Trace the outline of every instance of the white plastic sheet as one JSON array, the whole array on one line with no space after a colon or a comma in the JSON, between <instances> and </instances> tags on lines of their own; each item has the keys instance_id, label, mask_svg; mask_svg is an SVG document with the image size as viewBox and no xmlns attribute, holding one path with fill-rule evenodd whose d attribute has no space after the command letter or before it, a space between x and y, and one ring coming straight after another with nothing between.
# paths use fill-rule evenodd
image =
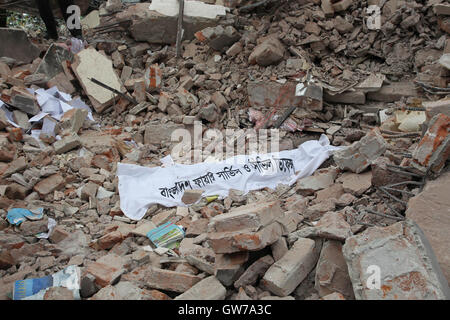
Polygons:
<instances>
[{"instance_id":1,"label":"white plastic sheet","mask_svg":"<svg viewBox=\"0 0 450 320\"><path fill-rule=\"evenodd\" d=\"M300 145L297 149L268 154L252 155L239 155L221 162L209 163L205 162L192 165L174 164L170 166L149 168L136 165L118 163L117 174L119 181L120 208L129 219L140 220L152 204L160 204L167 207L180 206L186 206L181 200L185 190L192 189L199 189L204 190L203 196L217 195L222 198L227 196L230 189L237 189L245 193L267 187L274 189L279 183L291 185L298 179L311 175L338 147L330 146L328 138L323 134L319 140L308 141Z\"/></svg>"}]
</instances>

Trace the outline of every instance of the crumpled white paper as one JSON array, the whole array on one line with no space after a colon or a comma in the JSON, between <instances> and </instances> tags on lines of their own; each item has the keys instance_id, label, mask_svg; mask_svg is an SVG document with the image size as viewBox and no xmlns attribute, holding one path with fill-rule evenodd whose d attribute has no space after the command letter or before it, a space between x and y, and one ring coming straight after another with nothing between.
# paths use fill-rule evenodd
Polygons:
<instances>
[{"instance_id":1,"label":"crumpled white paper","mask_svg":"<svg viewBox=\"0 0 450 320\"><path fill-rule=\"evenodd\" d=\"M217 195L222 198L227 196L231 188L247 193L252 190L256 190L268 187L273 189L279 184L291 185L298 179L311 175L338 147L331 146L328 139L325 135L321 135L320 139L305 142L296 149L274 153L255 155L238 155L221 162L209 163L205 162L191 165L175 164L170 166L149 168L136 165L118 163L117 174L119 181L118 185L121 211L129 218L135 220L140 220L152 204L160 204L167 207L180 206L186 206L181 200L185 189L199 189L204 190L203 196Z\"/></svg>"}]
</instances>

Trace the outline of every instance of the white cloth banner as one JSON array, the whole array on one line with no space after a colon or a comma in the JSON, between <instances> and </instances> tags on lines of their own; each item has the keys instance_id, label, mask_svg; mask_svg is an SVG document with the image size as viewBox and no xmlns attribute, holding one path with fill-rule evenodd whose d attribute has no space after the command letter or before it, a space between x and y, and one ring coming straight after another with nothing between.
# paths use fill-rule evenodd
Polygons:
<instances>
[{"instance_id":1,"label":"white cloth banner","mask_svg":"<svg viewBox=\"0 0 450 320\"><path fill-rule=\"evenodd\" d=\"M292 185L298 179L311 175L338 147L331 146L327 137L323 134L319 140L308 141L302 144L296 149L274 153L255 155L238 155L220 162L209 163L205 162L191 165L175 164L165 167L157 167L151 168L135 165L118 163L117 174L119 181L118 185L121 211L129 218L135 220L140 220L152 204L160 204L167 207L180 206L186 206L181 200L185 190L194 189L204 190L202 197L216 195L222 198L227 196L230 189L236 189L247 193L252 190L256 190L268 187L273 189L279 184Z\"/></svg>"}]
</instances>

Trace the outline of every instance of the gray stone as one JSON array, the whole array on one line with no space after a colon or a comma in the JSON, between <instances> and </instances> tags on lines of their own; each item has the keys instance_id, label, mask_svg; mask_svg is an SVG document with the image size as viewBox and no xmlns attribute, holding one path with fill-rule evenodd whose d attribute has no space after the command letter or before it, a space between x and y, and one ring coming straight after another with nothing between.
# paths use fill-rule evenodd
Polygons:
<instances>
[{"instance_id":1,"label":"gray stone","mask_svg":"<svg viewBox=\"0 0 450 320\"><path fill-rule=\"evenodd\" d=\"M367 99L370 100L384 102L394 102L398 101L403 97L413 97L418 96L418 92L415 85L412 81L402 82L392 83L388 85L384 85L381 89L375 92L367 92Z\"/></svg>"},{"instance_id":2,"label":"gray stone","mask_svg":"<svg viewBox=\"0 0 450 320\"><path fill-rule=\"evenodd\" d=\"M21 233L24 236L33 236L39 233L46 232L48 229L48 219L42 219L44 220L34 221L28 221L28 220L21 223L20 227Z\"/></svg>"},{"instance_id":3,"label":"gray stone","mask_svg":"<svg viewBox=\"0 0 450 320\"><path fill-rule=\"evenodd\" d=\"M173 132L177 129L184 128L184 125L176 124L147 124L145 127L144 140L144 144L151 144L160 145L165 143L171 141L171 136Z\"/></svg>"},{"instance_id":4,"label":"gray stone","mask_svg":"<svg viewBox=\"0 0 450 320\"><path fill-rule=\"evenodd\" d=\"M50 46L39 65L35 73L35 74L39 73L44 74L50 79L54 77L58 74L64 72L62 65L63 62L67 60L67 61L72 62L73 60L73 55L70 51L63 47L54 43L50 45Z\"/></svg>"},{"instance_id":5,"label":"gray stone","mask_svg":"<svg viewBox=\"0 0 450 320\"><path fill-rule=\"evenodd\" d=\"M241 276L244 271L244 265L247 261L249 256L248 252L236 252L238 253L226 254L216 254L215 259L215 276L222 284L226 286L230 286Z\"/></svg>"},{"instance_id":6,"label":"gray stone","mask_svg":"<svg viewBox=\"0 0 450 320\"><path fill-rule=\"evenodd\" d=\"M334 292L338 292L344 295L348 299L354 298L352 286L348 272L347 267L342 251L342 245L339 241L329 240L323 244L319 260L318 261L315 274L315 287L321 297L330 294Z\"/></svg>"},{"instance_id":7,"label":"gray stone","mask_svg":"<svg viewBox=\"0 0 450 320\"><path fill-rule=\"evenodd\" d=\"M16 108L28 114L35 115L39 113L40 109L34 97L30 94L26 92L22 92L24 93L13 94L11 98L11 104Z\"/></svg>"},{"instance_id":8,"label":"gray stone","mask_svg":"<svg viewBox=\"0 0 450 320\"><path fill-rule=\"evenodd\" d=\"M203 259L194 255L187 255L185 259L189 262L188 263L200 270L209 274L214 275L215 273L214 265Z\"/></svg>"},{"instance_id":9,"label":"gray stone","mask_svg":"<svg viewBox=\"0 0 450 320\"><path fill-rule=\"evenodd\" d=\"M216 110L215 104L209 104L208 106L204 107L201 108L198 113L198 117L201 119L203 119L209 122L213 122L217 120L218 118L218 114Z\"/></svg>"},{"instance_id":10,"label":"gray stone","mask_svg":"<svg viewBox=\"0 0 450 320\"><path fill-rule=\"evenodd\" d=\"M296 241L300 238L316 238L316 237L343 241L352 235L351 229L350 225L346 222L344 214L340 212L330 212L323 215L323 216L317 223L314 227L306 227L294 232L289 234L288 238L288 242L292 243Z\"/></svg>"},{"instance_id":11,"label":"gray stone","mask_svg":"<svg viewBox=\"0 0 450 320\"><path fill-rule=\"evenodd\" d=\"M261 66L266 66L280 62L283 59L285 51L284 45L275 37L269 37L255 48L250 55L248 60L250 64L257 64Z\"/></svg>"},{"instance_id":12,"label":"gray stone","mask_svg":"<svg viewBox=\"0 0 450 320\"><path fill-rule=\"evenodd\" d=\"M86 298L90 297L95 294L99 290L95 284L96 279L94 275L88 273L81 278L80 287L80 294L82 298Z\"/></svg>"},{"instance_id":13,"label":"gray stone","mask_svg":"<svg viewBox=\"0 0 450 320\"><path fill-rule=\"evenodd\" d=\"M141 112L145 110L149 107L150 104L149 103L144 101L145 102L142 102L133 107L129 112L129 114L136 115Z\"/></svg>"},{"instance_id":14,"label":"gray stone","mask_svg":"<svg viewBox=\"0 0 450 320\"><path fill-rule=\"evenodd\" d=\"M80 140L77 134L75 133L70 134L72 135L67 136L60 140L56 141L53 145L57 154L59 154L67 152L80 146L81 144Z\"/></svg>"},{"instance_id":15,"label":"gray stone","mask_svg":"<svg viewBox=\"0 0 450 320\"><path fill-rule=\"evenodd\" d=\"M214 216L210 221L207 231L212 232L237 231L243 229L249 229L253 231L257 231L262 227L266 226L273 222L282 215L282 212L279 201L273 201L269 202L254 203L234 208L227 213Z\"/></svg>"},{"instance_id":16,"label":"gray stone","mask_svg":"<svg viewBox=\"0 0 450 320\"><path fill-rule=\"evenodd\" d=\"M380 156L385 152L387 145L378 128L372 130L359 141L355 142L350 146L334 152L333 156L336 163L342 170L349 170L356 173L360 173L368 167Z\"/></svg>"},{"instance_id":17,"label":"gray stone","mask_svg":"<svg viewBox=\"0 0 450 320\"><path fill-rule=\"evenodd\" d=\"M366 100L366 96L364 92L356 90L357 91L349 91L341 93L333 94L331 94L326 91L324 92L323 99L327 102L335 103L348 104L365 104Z\"/></svg>"},{"instance_id":18,"label":"gray stone","mask_svg":"<svg viewBox=\"0 0 450 320\"><path fill-rule=\"evenodd\" d=\"M40 49L29 40L25 31L21 29L7 28L0 28L0 57L8 57L13 58L17 61L20 61L24 63L31 63L34 59L38 57L40 53Z\"/></svg>"},{"instance_id":19,"label":"gray stone","mask_svg":"<svg viewBox=\"0 0 450 320\"><path fill-rule=\"evenodd\" d=\"M14 110L13 113L15 120L16 123L22 128L26 130L28 130L29 129L31 124L27 121L29 120L27 114L18 110Z\"/></svg>"},{"instance_id":20,"label":"gray stone","mask_svg":"<svg viewBox=\"0 0 450 320\"><path fill-rule=\"evenodd\" d=\"M219 26L206 28L196 33L195 35L201 42L206 42L208 46L218 51L224 51L225 48L230 46L240 39L240 35L234 27L230 26L224 27L220 25Z\"/></svg>"},{"instance_id":21,"label":"gray stone","mask_svg":"<svg viewBox=\"0 0 450 320\"><path fill-rule=\"evenodd\" d=\"M332 185L337 175L337 170L329 169L324 170L319 170L314 173L314 175L300 179L297 182L296 190L300 192L300 193L304 195L308 195L312 194L316 191L326 188Z\"/></svg>"}]
</instances>

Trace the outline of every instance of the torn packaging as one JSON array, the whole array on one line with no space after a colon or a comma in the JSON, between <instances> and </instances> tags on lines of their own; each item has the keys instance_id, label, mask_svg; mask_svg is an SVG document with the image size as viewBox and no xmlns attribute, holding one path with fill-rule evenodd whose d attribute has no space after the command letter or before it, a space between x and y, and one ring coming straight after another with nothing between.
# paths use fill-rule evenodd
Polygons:
<instances>
[{"instance_id":1,"label":"torn packaging","mask_svg":"<svg viewBox=\"0 0 450 320\"><path fill-rule=\"evenodd\" d=\"M221 197L227 197L230 188L241 190L245 193L263 188L274 188L280 183L292 185L297 179L311 175L337 148L329 145L329 139L323 134L319 141L308 141L300 145L297 149L253 156L239 155L217 163L203 163L192 165L175 164L168 167L147 168L129 164L118 163L117 172L119 183L120 206L125 215L131 219L139 220L145 215L147 208L156 203L169 207L176 206L186 206L181 199L185 190L194 189L200 189L204 190L203 196L217 195Z\"/></svg>"}]
</instances>

